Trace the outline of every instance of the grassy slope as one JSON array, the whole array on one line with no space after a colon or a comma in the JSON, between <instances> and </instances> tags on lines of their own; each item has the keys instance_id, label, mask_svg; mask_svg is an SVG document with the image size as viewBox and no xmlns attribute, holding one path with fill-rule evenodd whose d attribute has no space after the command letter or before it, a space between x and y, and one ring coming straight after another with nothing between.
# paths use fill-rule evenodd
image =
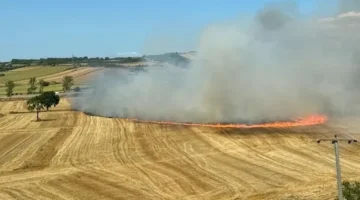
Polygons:
<instances>
[{"instance_id":1,"label":"grassy slope","mask_svg":"<svg viewBox=\"0 0 360 200\"><path fill-rule=\"evenodd\" d=\"M29 79L32 77L39 77L47 75L56 73L67 70L71 68L71 66L57 66L55 67L32 67L31 69L27 70L17 70L4 72L2 73L6 75L0 77L0 84L4 84L6 81L10 80L14 81L18 81L22 80Z\"/></svg>"},{"instance_id":2,"label":"grassy slope","mask_svg":"<svg viewBox=\"0 0 360 200\"><path fill-rule=\"evenodd\" d=\"M14 93L19 93L26 94L29 87L27 80L33 77L46 77L53 75L60 74L63 72L72 68L71 66L67 66L45 67L38 66L36 67L26 67L17 69L6 72L4 72L5 76L0 76L0 96L6 95L5 81L9 80L13 80L15 83ZM59 79L56 84L52 84L46 87L44 87L44 91L62 91L62 86ZM77 86L84 86L85 83L79 79L79 82L76 77L74 77L75 81L73 88ZM39 87L37 83L37 92ZM38 82L39 78L37 78Z\"/></svg>"},{"instance_id":3,"label":"grassy slope","mask_svg":"<svg viewBox=\"0 0 360 200\"><path fill-rule=\"evenodd\" d=\"M25 95L27 92L28 87L29 89L29 85L25 85L21 84L23 85L16 85L14 89L14 93L21 93ZM62 89L62 85L61 83L59 84L50 85L46 87L45 86L43 90L46 91L61 91ZM4 86L0 86L0 96L2 95L6 95L6 88ZM35 92L38 92L39 86L37 83L37 91Z\"/></svg>"}]
</instances>

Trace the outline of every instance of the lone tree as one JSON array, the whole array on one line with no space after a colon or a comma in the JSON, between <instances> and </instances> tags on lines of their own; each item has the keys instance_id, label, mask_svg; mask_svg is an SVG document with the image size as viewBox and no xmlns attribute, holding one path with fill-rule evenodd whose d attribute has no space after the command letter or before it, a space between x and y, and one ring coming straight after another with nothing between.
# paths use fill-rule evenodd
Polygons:
<instances>
[{"instance_id":1,"label":"lone tree","mask_svg":"<svg viewBox=\"0 0 360 200\"><path fill-rule=\"evenodd\" d=\"M74 85L74 81L72 76L64 76L62 81L63 91L65 92L70 91L72 86Z\"/></svg>"},{"instance_id":2,"label":"lone tree","mask_svg":"<svg viewBox=\"0 0 360 200\"><path fill-rule=\"evenodd\" d=\"M50 107L58 105L60 98L58 95L56 95L54 91L49 91L51 92L45 92L32 98L27 101L28 110L32 112L33 111L35 110L37 114L37 121L41 120L40 119L39 116L39 112L44 109L49 110Z\"/></svg>"},{"instance_id":3,"label":"lone tree","mask_svg":"<svg viewBox=\"0 0 360 200\"><path fill-rule=\"evenodd\" d=\"M55 106L58 105L60 98L58 95L56 95L54 91L47 91L49 92L44 92L40 95L40 99L42 103L46 109L48 111L51 106L57 107Z\"/></svg>"},{"instance_id":4,"label":"lone tree","mask_svg":"<svg viewBox=\"0 0 360 200\"><path fill-rule=\"evenodd\" d=\"M33 78L30 78L29 82L30 86L31 87L29 87L27 92L29 93L27 94L32 94L36 91L37 87L35 85L36 81L36 77L31 77Z\"/></svg>"},{"instance_id":5,"label":"lone tree","mask_svg":"<svg viewBox=\"0 0 360 200\"><path fill-rule=\"evenodd\" d=\"M36 96L32 98L27 101L28 110L31 112L35 110L36 110L37 116L37 121L41 120L40 119L39 117L39 113L43 108L44 110L44 106L41 100L40 96Z\"/></svg>"},{"instance_id":6,"label":"lone tree","mask_svg":"<svg viewBox=\"0 0 360 200\"><path fill-rule=\"evenodd\" d=\"M6 95L9 97L11 97L13 93L13 90L15 86L14 82L9 80L10 81L6 81L5 85L6 89Z\"/></svg>"}]
</instances>

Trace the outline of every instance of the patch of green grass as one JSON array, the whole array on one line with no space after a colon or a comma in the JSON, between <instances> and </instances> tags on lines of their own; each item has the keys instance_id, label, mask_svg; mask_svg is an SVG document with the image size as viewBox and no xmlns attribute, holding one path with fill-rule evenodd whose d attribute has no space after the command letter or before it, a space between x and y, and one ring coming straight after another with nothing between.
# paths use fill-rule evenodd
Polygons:
<instances>
[{"instance_id":1,"label":"patch of green grass","mask_svg":"<svg viewBox=\"0 0 360 200\"><path fill-rule=\"evenodd\" d=\"M20 95L19 93L22 93L22 95L26 95L27 94L27 90L29 87L29 85L27 84L23 84L21 85L16 85L13 92L14 94L17 93ZM51 85L44 87L43 91L61 91L62 89L62 84L54 84L56 85ZM6 87L2 86L0 86L0 95L6 95ZM36 85L37 89L36 92L40 91L39 90L39 86L38 84Z\"/></svg>"},{"instance_id":2,"label":"patch of green grass","mask_svg":"<svg viewBox=\"0 0 360 200\"><path fill-rule=\"evenodd\" d=\"M19 96L21 92L23 96L27 94L27 90L30 86L27 84L20 84L20 85L15 84L15 87L13 93L15 94L16 92ZM43 91L61 91L63 90L62 85L60 82L59 84L55 84L47 86L43 88ZM0 96L5 96L6 94L6 87L0 85ZM73 89L78 86L81 88L83 88L87 86L88 85L75 85L71 88ZM39 86L37 83L36 87L37 87L36 93L40 92L39 91Z\"/></svg>"},{"instance_id":3,"label":"patch of green grass","mask_svg":"<svg viewBox=\"0 0 360 200\"><path fill-rule=\"evenodd\" d=\"M63 84L53 84L55 85L50 85L46 87L44 87L43 91L62 91L63 90L62 85Z\"/></svg>"},{"instance_id":4,"label":"patch of green grass","mask_svg":"<svg viewBox=\"0 0 360 200\"><path fill-rule=\"evenodd\" d=\"M32 69L21 71L11 71L1 72L6 75L4 76L0 76L0 85L3 85L6 81L10 80L15 81L19 81L29 79L32 77L39 77L53 74L61 72L72 68L72 66L55 66L51 67L49 66L45 66L43 67L37 67Z\"/></svg>"}]
</instances>

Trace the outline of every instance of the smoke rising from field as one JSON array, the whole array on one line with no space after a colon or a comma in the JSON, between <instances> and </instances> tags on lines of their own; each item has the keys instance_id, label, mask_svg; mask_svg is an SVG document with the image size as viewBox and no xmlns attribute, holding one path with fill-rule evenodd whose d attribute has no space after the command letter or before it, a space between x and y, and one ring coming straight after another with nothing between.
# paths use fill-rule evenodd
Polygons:
<instances>
[{"instance_id":1,"label":"smoke rising from field","mask_svg":"<svg viewBox=\"0 0 360 200\"><path fill-rule=\"evenodd\" d=\"M246 23L240 23L233 21L209 25L203 32L198 43L196 58L191 63L189 68L181 68L170 65L153 66L146 68L147 72L133 73L127 70L114 69L106 71L93 82L94 89L91 93L74 100L73 107L77 109L97 115L104 116L135 118L150 120L166 120L186 122L253 122L279 120L297 117L315 113L340 114L358 110L355 106L359 99L360 73L360 49L359 45L360 37L360 12L346 12L326 18L300 18L294 9L289 9L285 6L276 6L272 5L262 8L251 21ZM339 8L347 11L352 1L354 6L358 5L355 1L345 0L339 3Z\"/></svg>"},{"instance_id":2,"label":"smoke rising from field","mask_svg":"<svg viewBox=\"0 0 360 200\"><path fill-rule=\"evenodd\" d=\"M360 1L358 0L338 0L339 13L352 12L360 11Z\"/></svg>"}]
</instances>

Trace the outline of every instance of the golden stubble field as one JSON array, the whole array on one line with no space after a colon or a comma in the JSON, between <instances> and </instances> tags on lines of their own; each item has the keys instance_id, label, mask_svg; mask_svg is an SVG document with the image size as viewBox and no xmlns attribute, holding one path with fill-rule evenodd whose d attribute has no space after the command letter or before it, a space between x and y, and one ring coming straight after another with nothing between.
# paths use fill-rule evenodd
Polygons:
<instances>
[{"instance_id":1,"label":"golden stubble field","mask_svg":"<svg viewBox=\"0 0 360 200\"><path fill-rule=\"evenodd\" d=\"M335 132L349 133L359 138L356 132L360 119L355 118L332 121L325 125L287 129L216 129L201 127L172 126L131 122L126 120L88 116L80 112L70 111L70 101L62 99L60 105L48 112L39 114L44 121L35 122L35 113L28 113L24 101L0 102L0 199L174 199L332 199L336 194L336 180L333 147L330 143L316 144L318 137L332 137ZM343 179L360 180L360 144L341 143L340 148ZM347 136L341 133L342 138Z\"/></svg>"}]
</instances>

